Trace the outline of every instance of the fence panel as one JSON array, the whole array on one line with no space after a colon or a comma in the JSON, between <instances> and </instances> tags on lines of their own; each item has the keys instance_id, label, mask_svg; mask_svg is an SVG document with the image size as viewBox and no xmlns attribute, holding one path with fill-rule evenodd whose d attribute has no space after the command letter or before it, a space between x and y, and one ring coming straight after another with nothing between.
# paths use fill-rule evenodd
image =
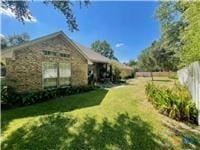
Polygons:
<instances>
[{"instance_id":1,"label":"fence panel","mask_svg":"<svg viewBox=\"0 0 200 150\"><path fill-rule=\"evenodd\" d=\"M200 126L200 61L198 61L193 63L187 67L185 67L181 69L177 72L179 80L181 84L187 86L192 96L192 98L195 103L199 113L198 114L198 123Z\"/></svg>"},{"instance_id":2,"label":"fence panel","mask_svg":"<svg viewBox=\"0 0 200 150\"><path fill-rule=\"evenodd\" d=\"M170 75L170 74L174 72L152 72L153 76L156 77L166 77ZM149 72L136 72L136 77L151 77L151 73Z\"/></svg>"}]
</instances>

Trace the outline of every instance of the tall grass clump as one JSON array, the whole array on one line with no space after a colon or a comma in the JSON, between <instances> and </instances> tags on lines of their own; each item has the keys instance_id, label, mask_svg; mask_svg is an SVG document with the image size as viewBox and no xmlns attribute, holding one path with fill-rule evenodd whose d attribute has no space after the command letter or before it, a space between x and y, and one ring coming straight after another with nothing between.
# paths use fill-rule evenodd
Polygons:
<instances>
[{"instance_id":1,"label":"tall grass clump","mask_svg":"<svg viewBox=\"0 0 200 150\"><path fill-rule=\"evenodd\" d=\"M197 123L197 116L198 112L196 108L194 103L192 101L191 96L187 88L184 87L180 85L176 84L171 88L168 88L164 86L155 85L154 83L148 83L145 88L148 99L161 113L179 121L187 121L193 123Z\"/></svg>"}]
</instances>

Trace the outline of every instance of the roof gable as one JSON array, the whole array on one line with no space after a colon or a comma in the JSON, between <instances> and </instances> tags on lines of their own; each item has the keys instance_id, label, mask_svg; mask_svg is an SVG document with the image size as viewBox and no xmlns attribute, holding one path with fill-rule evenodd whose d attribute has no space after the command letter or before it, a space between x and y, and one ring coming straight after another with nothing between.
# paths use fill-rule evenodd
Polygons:
<instances>
[{"instance_id":1,"label":"roof gable","mask_svg":"<svg viewBox=\"0 0 200 150\"><path fill-rule=\"evenodd\" d=\"M26 42L16 46L10 47L6 49L1 52L2 56L7 56L9 53L9 56L12 56L13 51L15 51L22 48L29 46L30 46L39 42L41 42L47 40L48 40L57 36L59 36L64 37L62 38L71 44L71 45L75 47L78 52L82 55L90 62L94 62L109 63L110 61L111 60L94 51L79 44L72 41L69 37L65 35L63 31L59 31L45 36L43 36L39 38Z\"/></svg>"}]
</instances>

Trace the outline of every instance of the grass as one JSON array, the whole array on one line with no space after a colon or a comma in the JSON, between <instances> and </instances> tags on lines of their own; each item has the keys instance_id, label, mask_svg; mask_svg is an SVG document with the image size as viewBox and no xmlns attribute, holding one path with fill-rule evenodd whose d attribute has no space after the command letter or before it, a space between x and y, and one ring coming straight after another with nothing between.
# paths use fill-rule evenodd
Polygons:
<instances>
[{"instance_id":1,"label":"grass","mask_svg":"<svg viewBox=\"0 0 200 150\"><path fill-rule=\"evenodd\" d=\"M54 100L26 107L19 108L2 112L2 124L1 149L12 149L66 149L133 149L181 149L183 148L198 149L200 145L198 138L200 138L200 129L197 127L177 122L158 113L147 100L145 95L144 86L149 79L150 78L141 78L134 80L130 80L128 84L106 90L102 89L82 94L59 98ZM157 78L154 82L157 84L172 86L173 80L165 78ZM189 136L194 140L193 144L184 144L184 140L185 136Z\"/></svg>"}]
</instances>

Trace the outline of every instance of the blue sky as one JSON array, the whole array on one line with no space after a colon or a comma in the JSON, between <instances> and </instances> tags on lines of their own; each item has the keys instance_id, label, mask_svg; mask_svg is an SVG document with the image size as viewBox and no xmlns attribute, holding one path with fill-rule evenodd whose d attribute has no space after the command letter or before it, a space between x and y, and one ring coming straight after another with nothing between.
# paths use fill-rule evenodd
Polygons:
<instances>
[{"instance_id":1,"label":"blue sky","mask_svg":"<svg viewBox=\"0 0 200 150\"><path fill-rule=\"evenodd\" d=\"M73 9L76 16L80 31L70 32L69 31L63 15L56 10L51 7L47 6L40 2L30 2L30 9L34 18L34 22L26 22L25 25L19 22L14 18L4 14L1 17L2 25L1 34L6 35L11 35L14 33L19 33L26 32L30 35L32 39L48 34L58 31L62 30L72 39L86 46L90 47L91 43L96 40L105 40L109 42L114 50L115 56L122 62L126 62L132 59L136 59L142 50L147 47L155 40L159 38L160 34L160 29L158 21L154 17L156 8L159 2L154 1L148 2L143 1L139 2L135 1L122 2L118 1L114 1L112 2L92 2L90 6L87 8L82 7L81 10L78 4L74 5Z\"/></svg>"}]
</instances>

